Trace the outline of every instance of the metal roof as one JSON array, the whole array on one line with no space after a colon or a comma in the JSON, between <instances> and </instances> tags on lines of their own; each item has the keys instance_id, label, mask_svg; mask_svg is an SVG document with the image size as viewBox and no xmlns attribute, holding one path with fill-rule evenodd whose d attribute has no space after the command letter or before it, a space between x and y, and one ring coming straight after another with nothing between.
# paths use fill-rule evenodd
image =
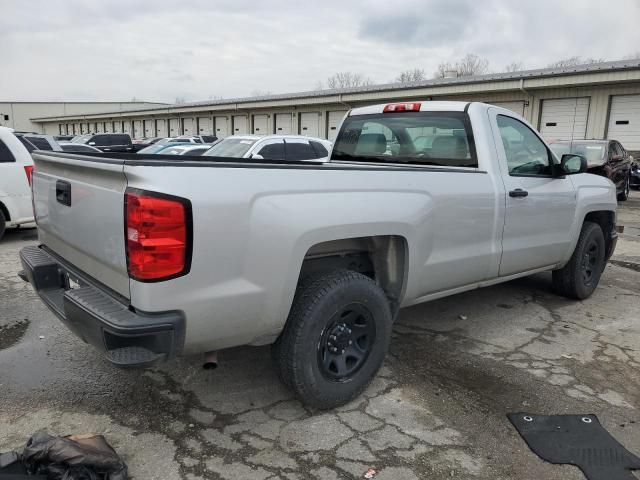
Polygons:
<instances>
[{"instance_id":1,"label":"metal roof","mask_svg":"<svg viewBox=\"0 0 640 480\"><path fill-rule=\"evenodd\" d=\"M640 58L636 59L586 64L567 67L537 69L512 72L498 73L470 76L433 79L422 81L403 83L398 82L347 88L316 90L291 93L212 100L162 106L141 107L129 110L94 112L83 114L50 116L32 118L32 120L39 121L50 119L67 118L78 118L85 115L96 116L120 115L130 113L142 113L155 110L181 110L186 108L195 107L234 105L245 103L285 100L292 100L302 98L318 98L357 93L372 93L396 90L484 83L499 81L516 80L596 73L602 72L607 73L619 71L640 69Z\"/></svg>"}]
</instances>

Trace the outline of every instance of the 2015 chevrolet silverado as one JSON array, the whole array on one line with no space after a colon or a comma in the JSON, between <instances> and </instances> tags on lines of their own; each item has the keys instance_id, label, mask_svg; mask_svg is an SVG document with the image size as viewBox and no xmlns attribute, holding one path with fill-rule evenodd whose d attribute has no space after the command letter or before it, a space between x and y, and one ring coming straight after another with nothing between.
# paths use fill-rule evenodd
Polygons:
<instances>
[{"instance_id":1,"label":"2015 chevrolet silverado","mask_svg":"<svg viewBox=\"0 0 640 480\"><path fill-rule=\"evenodd\" d=\"M379 105L352 109L344 118L328 163L267 162L263 160L145 156L36 152L33 193L40 245L22 249L23 278L31 282L45 303L82 339L104 351L111 362L123 366L146 365L185 353L209 352L234 346L271 344L276 368L283 382L309 405L325 409L349 401L365 388L381 365L389 344L392 324L399 308L543 271L553 271L553 284L560 294L579 299L591 295L616 244L616 193L609 179L587 174L585 158L569 154L558 160L532 126L511 111L480 103L430 101Z\"/></svg>"}]
</instances>

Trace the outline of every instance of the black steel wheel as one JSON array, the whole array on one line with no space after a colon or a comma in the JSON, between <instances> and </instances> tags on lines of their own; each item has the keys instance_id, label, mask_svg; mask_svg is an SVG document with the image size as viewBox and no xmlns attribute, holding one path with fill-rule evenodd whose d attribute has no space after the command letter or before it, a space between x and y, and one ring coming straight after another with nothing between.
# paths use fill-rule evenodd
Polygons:
<instances>
[{"instance_id":1,"label":"black steel wheel","mask_svg":"<svg viewBox=\"0 0 640 480\"><path fill-rule=\"evenodd\" d=\"M374 377L382 364L388 348L391 335L392 317L388 300L384 292L371 278L353 271L340 270L314 276L303 281L297 290L290 313L282 333L271 350L277 372L282 380L306 405L321 409L332 408L350 401L361 393Z\"/></svg>"},{"instance_id":2,"label":"black steel wheel","mask_svg":"<svg viewBox=\"0 0 640 480\"><path fill-rule=\"evenodd\" d=\"M355 303L346 306L340 310L330 319L328 327L324 331L318 344L317 348L319 367L321 372L327 379L340 382L349 380L361 367L367 359L373 347L376 336L376 327L370 311L362 304Z\"/></svg>"}]
</instances>

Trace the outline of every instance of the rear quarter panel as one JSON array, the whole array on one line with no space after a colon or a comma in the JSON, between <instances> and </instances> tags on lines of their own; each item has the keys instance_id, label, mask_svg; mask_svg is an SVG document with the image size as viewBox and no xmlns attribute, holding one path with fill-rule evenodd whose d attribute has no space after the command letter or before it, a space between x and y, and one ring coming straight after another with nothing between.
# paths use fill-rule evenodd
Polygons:
<instances>
[{"instance_id":1,"label":"rear quarter panel","mask_svg":"<svg viewBox=\"0 0 640 480\"><path fill-rule=\"evenodd\" d=\"M408 246L407 286L405 305L435 289L464 284L468 275L487 278L500 255L495 249L498 226L494 220L496 200L490 175L482 173L433 173L409 171L335 169L329 168L239 168L155 167L126 165L125 170L129 187L161 192L188 198L193 206L193 259L189 275L168 281L151 284L131 281L131 303L143 311L183 310L187 319L186 352L211 350L250 343L257 344L272 342L281 330L289 312L304 256L313 245L336 239L378 235L397 235L405 238ZM465 268L450 268L461 261L465 261Z\"/></svg>"}]
</instances>

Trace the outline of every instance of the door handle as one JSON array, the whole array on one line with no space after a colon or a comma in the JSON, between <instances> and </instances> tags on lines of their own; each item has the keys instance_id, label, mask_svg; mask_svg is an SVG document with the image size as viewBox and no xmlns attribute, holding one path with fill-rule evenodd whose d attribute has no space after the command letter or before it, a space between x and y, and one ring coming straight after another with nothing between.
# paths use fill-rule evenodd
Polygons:
<instances>
[{"instance_id":1,"label":"door handle","mask_svg":"<svg viewBox=\"0 0 640 480\"><path fill-rule=\"evenodd\" d=\"M522 189L518 188L509 192L509 196L512 197L526 197L528 196L528 192Z\"/></svg>"}]
</instances>

